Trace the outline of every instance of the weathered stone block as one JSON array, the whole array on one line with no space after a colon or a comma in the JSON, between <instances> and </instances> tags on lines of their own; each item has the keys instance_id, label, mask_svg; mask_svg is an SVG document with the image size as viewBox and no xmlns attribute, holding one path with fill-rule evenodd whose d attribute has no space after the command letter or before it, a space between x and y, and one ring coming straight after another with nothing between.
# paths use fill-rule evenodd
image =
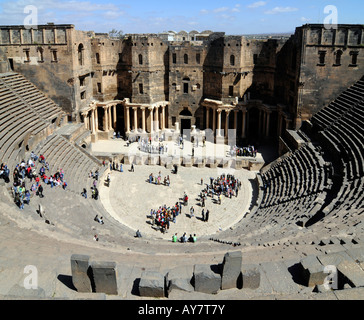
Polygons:
<instances>
[{"instance_id":1,"label":"weathered stone block","mask_svg":"<svg viewBox=\"0 0 364 320\"><path fill-rule=\"evenodd\" d=\"M139 292L140 296L149 297L164 297L165 295L165 276L160 273L156 271L145 271L142 275L139 284Z\"/></svg>"},{"instance_id":2,"label":"weathered stone block","mask_svg":"<svg viewBox=\"0 0 364 320\"><path fill-rule=\"evenodd\" d=\"M219 291L221 284L221 276L212 270L210 265L195 265L194 268L194 283L195 291L201 292L209 294L215 294Z\"/></svg>"},{"instance_id":3,"label":"weathered stone block","mask_svg":"<svg viewBox=\"0 0 364 320\"><path fill-rule=\"evenodd\" d=\"M359 264L354 261L343 260L337 267L339 279L339 285L340 287L344 285L346 283L348 283L355 287L364 287L364 273L363 269L359 266Z\"/></svg>"},{"instance_id":4,"label":"weathered stone block","mask_svg":"<svg viewBox=\"0 0 364 320\"><path fill-rule=\"evenodd\" d=\"M72 282L73 282L74 287L76 288L78 292L92 292L92 288L90 279L88 274L89 266L89 256L86 255L74 254L71 257Z\"/></svg>"},{"instance_id":5,"label":"weathered stone block","mask_svg":"<svg viewBox=\"0 0 364 320\"><path fill-rule=\"evenodd\" d=\"M302 275L305 285L309 287L314 287L318 285L322 285L327 275L324 271L324 267L317 258L316 256L310 255L301 260L300 262L302 269Z\"/></svg>"},{"instance_id":6,"label":"weathered stone block","mask_svg":"<svg viewBox=\"0 0 364 320\"><path fill-rule=\"evenodd\" d=\"M261 280L260 272L257 266L253 265L243 265L241 269L241 274L242 278L241 282L241 288L255 289L259 288L260 284L260 278Z\"/></svg>"},{"instance_id":7,"label":"weathered stone block","mask_svg":"<svg viewBox=\"0 0 364 320\"><path fill-rule=\"evenodd\" d=\"M93 281L95 286L95 292L99 293L103 293L107 294L116 295L118 294L117 285L117 273L116 266L115 262L108 262L102 261L100 262L93 262L91 266L92 272Z\"/></svg>"},{"instance_id":8,"label":"weathered stone block","mask_svg":"<svg viewBox=\"0 0 364 320\"><path fill-rule=\"evenodd\" d=\"M183 165L186 167L192 167L192 158L188 157L184 157L183 160Z\"/></svg>"},{"instance_id":9,"label":"weathered stone block","mask_svg":"<svg viewBox=\"0 0 364 320\"><path fill-rule=\"evenodd\" d=\"M226 289L237 288L237 282L241 272L242 262L242 255L241 251L236 251L234 252L227 252L224 257L222 275L221 289L224 290Z\"/></svg>"},{"instance_id":10,"label":"weathered stone block","mask_svg":"<svg viewBox=\"0 0 364 320\"><path fill-rule=\"evenodd\" d=\"M169 293L174 289L190 292L194 291L194 289L192 285L191 286L191 281L193 277L193 266L188 266L182 265L184 266L177 267L169 271L166 276L166 284L168 289L168 293Z\"/></svg>"}]
</instances>

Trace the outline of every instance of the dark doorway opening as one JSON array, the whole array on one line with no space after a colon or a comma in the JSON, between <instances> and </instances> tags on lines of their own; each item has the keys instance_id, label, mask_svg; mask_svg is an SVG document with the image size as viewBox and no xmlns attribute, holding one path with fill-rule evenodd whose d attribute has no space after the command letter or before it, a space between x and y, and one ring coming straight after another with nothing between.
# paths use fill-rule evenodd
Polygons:
<instances>
[{"instance_id":1,"label":"dark doorway opening","mask_svg":"<svg viewBox=\"0 0 364 320\"><path fill-rule=\"evenodd\" d=\"M191 119L181 119L181 126L182 134L184 130L191 130Z\"/></svg>"},{"instance_id":2,"label":"dark doorway opening","mask_svg":"<svg viewBox=\"0 0 364 320\"><path fill-rule=\"evenodd\" d=\"M14 71L14 63L13 59L9 58L11 59L8 59L9 63L9 65L12 71Z\"/></svg>"}]
</instances>

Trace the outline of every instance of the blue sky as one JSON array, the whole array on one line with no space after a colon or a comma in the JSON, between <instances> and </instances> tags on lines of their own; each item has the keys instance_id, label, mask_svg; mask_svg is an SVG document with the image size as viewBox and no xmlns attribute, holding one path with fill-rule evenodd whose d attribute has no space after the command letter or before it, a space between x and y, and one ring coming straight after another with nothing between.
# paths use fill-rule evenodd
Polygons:
<instances>
[{"instance_id":1,"label":"blue sky","mask_svg":"<svg viewBox=\"0 0 364 320\"><path fill-rule=\"evenodd\" d=\"M156 1L144 0L125 1L107 0L67 0L63 1L47 0L0 0L0 25L22 25L27 16L23 9L28 5L33 5L37 10L38 24L53 22L57 24L74 24L78 30L92 30L96 32L107 32L114 28L125 33L156 33L170 30L179 31L203 30L222 31L230 35L240 34L294 32L295 27L308 23L323 23L328 14L324 12L326 6L331 5L337 7L338 23L347 24L364 24L364 0L331 0L327 1L319 0L241 0L200 0L196 1L186 0L160 0Z\"/></svg>"}]
</instances>

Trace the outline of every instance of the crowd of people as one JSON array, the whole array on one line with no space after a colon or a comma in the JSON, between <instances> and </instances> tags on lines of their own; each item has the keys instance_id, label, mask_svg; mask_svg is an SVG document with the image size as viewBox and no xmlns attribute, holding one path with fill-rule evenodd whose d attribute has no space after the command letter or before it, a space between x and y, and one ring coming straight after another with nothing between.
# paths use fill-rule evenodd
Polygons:
<instances>
[{"instance_id":1,"label":"crowd of people","mask_svg":"<svg viewBox=\"0 0 364 320\"><path fill-rule=\"evenodd\" d=\"M254 146L243 147L239 147L235 145L230 148L230 156L236 156L249 157L253 157L255 158L257 154L257 149L254 148Z\"/></svg>"},{"instance_id":2,"label":"crowd of people","mask_svg":"<svg viewBox=\"0 0 364 320\"><path fill-rule=\"evenodd\" d=\"M51 188L59 186L66 190L67 186L67 183L64 179L64 172L62 168L57 170L54 174L49 174L49 165L42 153L39 157L32 151L28 161L23 160L15 166L13 173L13 191L14 201L20 209L24 209L24 204L29 204L31 197L35 196L44 197L43 192L43 185L50 185ZM8 170L5 164L0 167L4 168L5 175L9 178L9 168ZM39 172L36 171L36 165L37 161L42 165L39 170ZM26 177L31 184L30 188L27 186Z\"/></svg>"},{"instance_id":3,"label":"crowd of people","mask_svg":"<svg viewBox=\"0 0 364 320\"><path fill-rule=\"evenodd\" d=\"M174 206L170 207L168 207L165 205L161 206L156 210L151 209L149 217L151 221L152 226L154 226L163 233L169 232L168 231L171 222L176 223L176 218L181 212L181 207L180 203L177 202Z\"/></svg>"},{"instance_id":4,"label":"crowd of people","mask_svg":"<svg viewBox=\"0 0 364 320\"><path fill-rule=\"evenodd\" d=\"M237 197L241 188L241 181L232 174L222 174L216 178L210 177L209 183L205 183L205 188L201 191L199 197L201 209L201 218L197 218L204 222L208 222L210 213L208 209L205 212L205 202L208 196L216 203L221 204L222 195L228 198ZM188 207L188 203L189 199L186 191L181 199L173 207L161 206L156 210L151 209L149 217L151 220L151 225L157 227L156 229L164 233L168 232L171 222L176 223L176 217L182 213L182 207L184 206ZM187 238L186 233L178 239L181 242L196 242L192 239L196 239L196 235ZM158 176L154 177L151 173L149 179L149 183L160 183L161 179L161 173L159 172ZM195 218L195 209L192 204L189 210L189 214L185 214L191 218ZM172 235L172 242L178 242L177 234ZM203 184L203 179L201 179L201 187Z\"/></svg>"},{"instance_id":5,"label":"crowd of people","mask_svg":"<svg viewBox=\"0 0 364 320\"><path fill-rule=\"evenodd\" d=\"M182 205L187 206L188 204L188 196L185 194L183 198L183 202L177 202L173 207L168 207L165 205L161 206L156 210L151 209L149 217L151 221L152 226L163 233L168 233L169 228L171 223L176 223L176 217L182 213ZM192 233L188 239L185 232L178 240L178 233L172 234L172 242L177 242L179 241L183 243L190 242L194 242L198 241L195 233L192 237ZM141 237L137 231L137 237Z\"/></svg>"},{"instance_id":6,"label":"crowd of people","mask_svg":"<svg viewBox=\"0 0 364 320\"><path fill-rule=\"evenodd\" d=\"M152 184L156 184L158 185L162 184L162 175L160 170L158 174L159 175L154 175L151 172L148 178L148 182ZM163 180L163 184L166 186L170 186L170 180L169 175L166 175Z\"/></svg>"},{"instance_id":7,"label":"crowd of people","mask_svg":"<svg viewBox=\"0 0 364 320\"><path fill-rule=\"evenodd\" d=\"M9 177L10 171L7 165L3 163L2 163L0 167L0 179L2 179L6 182L4 183L8 183L10 182L10 178Z\"/></svg>"},{"instance_id":8,"label":"crowd of people","mask_svg":"<svg viewBox=\"0 0 364 320\"><path fill-rule=\"evenodd\" d=\"M199 198L201 203L201 207L204 207L207 197L211 197L212 200L221 205L222 199L222 195L228 198L232 198L233 196L237 197L240 189L241 189L241 181L230 174L223 174L216 178L210 177L210 183L206 183L204 189L200 193ZM203 185L203 181L201 178L201 185Z\"/></svg>"},{"instance_id":9,"label":"crowd of people","mask_svg":"<svg viewBox=\"0 0 364 320\"><path fill-rule=\"evenodd\" d=\"M139 150L150 154L167 154L168 152L168 145L165 145L160 142L157 144L153 144L151 139L139 138Z\"/></svg>"}]
</instances>

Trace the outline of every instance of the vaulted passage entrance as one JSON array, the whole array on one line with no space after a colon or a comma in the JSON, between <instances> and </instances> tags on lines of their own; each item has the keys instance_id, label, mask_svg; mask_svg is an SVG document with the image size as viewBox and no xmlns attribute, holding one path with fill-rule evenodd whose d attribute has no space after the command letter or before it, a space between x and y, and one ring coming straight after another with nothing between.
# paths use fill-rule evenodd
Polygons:
<instances>
[{"instance_id":1,"label":"vaulted passage entrance","mask_svg":"<svg viewBox=\"0 0 364 320\"><path fill-rule=\"evenodd\" d=\"M181 126L180 124L181 131L183 134L183 130L190 130L191 128L192 113L187 109L189 108L185 108L180 112L179 117L180 115Z\"/></svg>"}]
</instances>

